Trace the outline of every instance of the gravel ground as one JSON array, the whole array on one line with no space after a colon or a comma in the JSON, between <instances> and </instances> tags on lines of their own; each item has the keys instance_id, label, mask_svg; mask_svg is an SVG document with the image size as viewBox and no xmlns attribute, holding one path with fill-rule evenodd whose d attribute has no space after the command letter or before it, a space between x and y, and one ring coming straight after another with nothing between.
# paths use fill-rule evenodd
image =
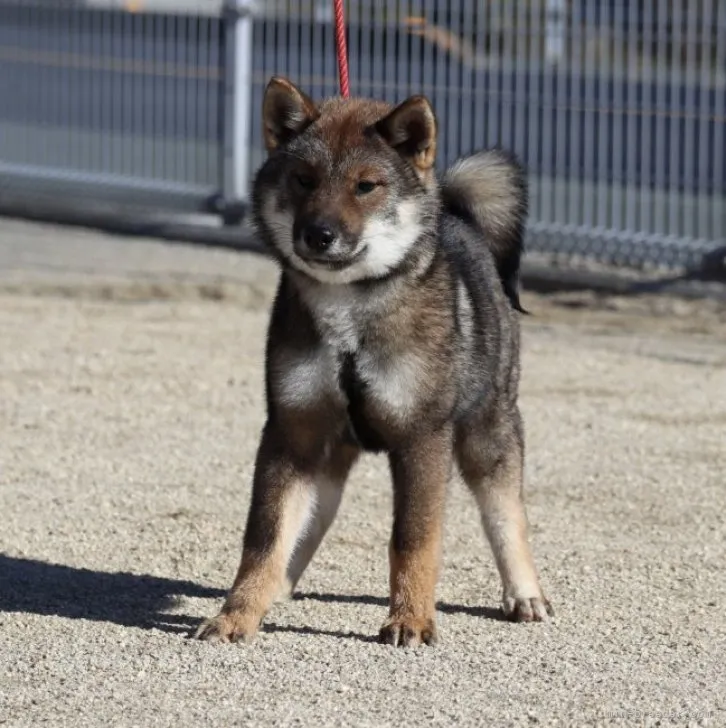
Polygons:
<instances>
[{"instance_id":1,"label":"gravel ground","mask_svg":"<svg viewBox=\"0 0 726 728\"><path fill-rule=\"evenodd\" d=\"M237 564L254 454L263 416L262 359L267 310L276 274L263 257L118 238L87 231L3 220L0 227L0 723L6 725L220 726L587 725L726 725L724 658L726 651L726 446L726 310L722 304L651 297L635 300L579 294L523 297L534 315L525 320L522 403L528 435L528 502L535 556L557 617L545 625L511 625L498 618L499 582L471 500L460 482L452 482L439 608L440 645L397 651L373 640L386 612L390 489L383 459L365 458L353 474L338 520L303 580L298 598L274 607L259 638L250 646L214 646L187 638L199 619L215 612Z\"/></svg>"}]
</instances>

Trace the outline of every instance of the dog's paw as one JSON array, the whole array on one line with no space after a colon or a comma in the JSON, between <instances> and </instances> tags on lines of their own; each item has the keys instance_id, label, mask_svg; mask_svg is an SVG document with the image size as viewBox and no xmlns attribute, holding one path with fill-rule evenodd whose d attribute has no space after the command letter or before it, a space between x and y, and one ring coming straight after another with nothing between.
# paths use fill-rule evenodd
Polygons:
<instances>
[{"instance_id":1,"label":"dog's paw","mask_svg":"<svg viewBox=\"0 0 726 728\"><path fill-rule=\"evenodd\" d=\"M215 643L249 642L256 636L259 626L256 620L251 619L243 613L233 612L227 613L223 612L215 617L202 622L194 634L194 639Z\"/></svg>"},{"instance_id":2,"label":"dog's paw","mask_svg":"<svg viewBox=\"0 0 726 728\"><path fill-rule=\"evenodd\" d=\"M405 617L392 617L381 628L379 634L379 641L393 646L414 647L422 644L431 645L436 644L437 634L434 620L429 618L410 616Z\"/></svg>"},{"instance_id":3,"label":"dog's paw","mask_svg":"<svg viewBox=\"0 0 726 728\"><path fill-rule=\"evenodd\" d=\"M543 596L528 598L509 596L505 596L502 605L503 612L508 619L515 622L540 622L545 621L550 617L554 615L554 611L548 600Z\"/></svg>"}]
</instances>

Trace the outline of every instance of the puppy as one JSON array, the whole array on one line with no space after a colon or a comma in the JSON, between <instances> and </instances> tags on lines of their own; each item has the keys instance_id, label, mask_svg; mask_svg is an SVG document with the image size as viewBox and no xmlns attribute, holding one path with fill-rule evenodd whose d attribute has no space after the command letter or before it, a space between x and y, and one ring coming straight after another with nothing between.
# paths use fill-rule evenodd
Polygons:
<instances>
[{"instance_id":1,"label":"puppy","mask_svg":"<svg viewBox=\"0 0 726 728\"><path fill-rule=\"evenodd\" d=\"M435 590L439 571L445 492L455 463L474 497L503 582L503 612L515 621L543 621L552 611L541 589L528 540L523 488L524 433L517 401L519 374L518 276L527 206L526 178L514 158L498 150L483 151L460 160L438 180L434 171L438 125L429 102L417 95L394 107L373 100L332 98L318 105L288 80L273 78L266 89L263 107L264 136L269 155L254 181L252 212L256 229L279 263L281 275L269 325L266 359L267 418L259 444L241 564L221 612L197 630L200 639L225 642L252 639L275 597L293 590L335 517L349 471L363 451L387 454L395 496L390 548L390 609L379 638L390 645L412 646L436 641Z\"/></svg>"}]
</instances>

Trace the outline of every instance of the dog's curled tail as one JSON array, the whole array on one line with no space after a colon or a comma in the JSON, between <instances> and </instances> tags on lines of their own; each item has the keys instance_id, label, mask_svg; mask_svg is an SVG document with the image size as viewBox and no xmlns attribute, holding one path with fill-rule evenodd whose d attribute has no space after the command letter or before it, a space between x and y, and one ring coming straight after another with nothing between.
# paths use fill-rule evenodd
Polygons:
<instances>
[{"instance_id":1,"label":"dog's curled tail","mask_svg":"<svg viewBox=\"0 0 726 728\"><path fill-rule=\"evenodd\" d=\"M526 175L522 167L514 156L500 149L489 149L459 160L446 171L441 182L441 193L444 209L473 226L492 253L506 294L516 310L526 313L520 303L518 290L520 262L524 247L524 232L528 208L528 193Z\"/></svg>"}]
</instances>

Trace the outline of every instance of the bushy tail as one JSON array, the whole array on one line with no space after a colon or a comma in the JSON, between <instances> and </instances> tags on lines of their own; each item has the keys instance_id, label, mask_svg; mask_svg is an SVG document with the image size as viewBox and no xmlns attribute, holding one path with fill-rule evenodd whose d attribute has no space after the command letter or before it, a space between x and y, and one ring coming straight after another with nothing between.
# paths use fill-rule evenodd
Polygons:
<instances>
[{"instance_id":1,"label":"bushy tail","mask_svg":"<svg viewBox=\"0 0 726 728\"><path fill-rule=\"evenodd\" d=\"M516 310L526 313L519 302L519 278L520 262L524 247L524 231L528 208L528 193L526 176L524 170L514 156L498 149L491 149L459 160L444 174L441 185L442 202L447 211L463 219L477 230L492 253L506 294Z\"/></svg>"}]
</instances>

